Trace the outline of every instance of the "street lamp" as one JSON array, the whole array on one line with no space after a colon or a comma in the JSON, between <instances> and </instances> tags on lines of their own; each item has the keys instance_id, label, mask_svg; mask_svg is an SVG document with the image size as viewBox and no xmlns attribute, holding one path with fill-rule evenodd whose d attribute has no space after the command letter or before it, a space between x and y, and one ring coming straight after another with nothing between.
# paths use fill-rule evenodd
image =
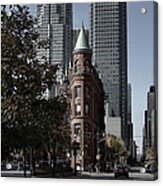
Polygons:
<instances>
[{"instance_id":1,"label":"street lamp","mask_svg":"<svg viewBox=\"0 0 163 186\"><path fill-rule=\"evenodd\" d=\"M100 168L102 170L104 168L104 164L102 164L103 160L102 160L104 156L103 152L104 154L104 147L105 149L104 145L105 139L106 141L105 133L102 133L102 137L100 139L101 134L100 136L98 132L97 148L96 160L97 162L96 169L97 167L96 171L99 172Z\"/></svg>"},{"instance_id":2,"label":"street lamp","mask_svg":"<svg viewBox=\"0 0 163 186\"><path fill-rule=\"evenodd\" d=\"M79 148L79 144L80 143L76 142L76 136L74 136L74 140L72 144L73 151L74 159L74 174L75 176L77 172L76 171L76 161L77 151Z\"/></svg>"},{"instance_id":3,"label":"street lamp","mask_svg":"<svg viewBox=\"0 0 163 186\"><path fill-rule=\"evenodd\" d=\"M69 168L70 165L70 153L68 151L66 154L67 160L67 164Z\"/></svg>"},{"instance_id":4,"label":"street lamp","mask_svg":"<svg viewBox=\"0 0 163 186\"><path fill-rule=\"evenodd\" d=\"M81 170L81 166L79 165L77 165L76 168L78 172Z\"/></svg>"},{"instance_id":5,"label":"street lamp","mask_svg":"<svg viewBox=\"0 0 163 186\"><path fill-rule=\"evenodd\" d=\"M97 170L96 168L96 172L99 172L100 166L100 155L98 151L98 155L97 153L96 158L97 162L96 166Z\"/></svg>"},{"instance_id":6,"label":"street lamp","mask_svg":"<svg viewBox=\"0 0 163 186\"><path fill-rule=\"evenodd\" d=\"M9 163L6 164L6 169L9 170L12 168L12 165Z\"/></svg>"},{"instance_id":7,"label":"street lamp","mask_svg":"<svg viewBox=\"0 0 163 186\"><path fill-rule=\"evenodd\" d=\"M100 158L100 154L97 154L96 156L96 160L98 160L99 162Z\"/></svg>"},{"instance_id":8,"label":"street lamp","mask_svg":"<svg viewBox=\"0 0 163 186\"><path fill-rule=\"evenodd\" d=\"M70 153L68 152L66 154L68 160L70 157Z\"/></svg>"}]
</instances>

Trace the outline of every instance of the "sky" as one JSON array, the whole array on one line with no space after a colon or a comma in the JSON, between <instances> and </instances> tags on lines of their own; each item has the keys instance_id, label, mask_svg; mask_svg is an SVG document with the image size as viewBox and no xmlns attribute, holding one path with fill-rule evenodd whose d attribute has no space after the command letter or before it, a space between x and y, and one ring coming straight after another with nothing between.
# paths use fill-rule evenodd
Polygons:
<instances>
[{"instance_id":1,"label":"sky","mask_svg":"<svg viewBox=\"0 0 163 186\"><path fill-rule=\"evenodd\" d=\"M132 85L132 103L134 134L136 140L139 147L141 147L142 143L142 133L144 122L144 111L147 107L147 92L149 91L149 87L153 84L153 31L153 2L132 2L128 3L128 60L128 76L129 81ZM141 13L141 8L146 8L146 13L144 14Z\"/></svg>"},{"instance_id":2,"label":"sky","mask_svg":"<svg viewBox=\"0 0 163 186\"><path fill-rule=\"evenodd\" d=\"M83 22L85 27L88 28L89 28L89 4L87 3L74 3L73 6L73 24L74 28L80 28L82 23L83 20Z\"/></svg>"},{"instance_id":3,"label":"sky","mask_svg":"<svg viewBox=\"0 0 163 186\"><path fill-rule=\"evenodd\" d=\"M128 39L127 37L128 43L128 82L131 83L132 89L132 118L134 130L134 138L139 146L139 150L141 153L142 143L142 133L144 122L144 112L147 107L147 92L149 91L149 87L153 84L153 29L153 1L142 1L138 2L127 2L127 25ZM89 3L73 3L73 24L74 28L80 28L83 21L86 28L89 28ZM146 12L145 14L141 14L141 8L145 8ZM31 8L31 12L34 13L34 7L32 4Z\"/></svg>"}]
</instances>

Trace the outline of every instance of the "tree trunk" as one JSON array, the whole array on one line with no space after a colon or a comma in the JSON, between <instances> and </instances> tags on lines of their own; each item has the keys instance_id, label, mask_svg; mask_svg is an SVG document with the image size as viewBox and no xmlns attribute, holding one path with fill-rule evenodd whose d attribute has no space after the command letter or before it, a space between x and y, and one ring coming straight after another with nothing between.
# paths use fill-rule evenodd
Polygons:
<instances>
[{"instance_id":1,"label":"tree trunk","mask_svg":"<svg viewBox=\"0 0 163 186\"><path fill-rule=\"evenodd\" d=\"M27 176L26 171L26 149L22 150L24 151L24 177L26 177Z\"/></svg>"}]
</instances>

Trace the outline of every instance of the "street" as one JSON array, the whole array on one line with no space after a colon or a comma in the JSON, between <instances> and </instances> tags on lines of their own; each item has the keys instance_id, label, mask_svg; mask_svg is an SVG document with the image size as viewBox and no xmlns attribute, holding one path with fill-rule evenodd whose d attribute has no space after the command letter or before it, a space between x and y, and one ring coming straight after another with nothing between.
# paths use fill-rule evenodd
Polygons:
<instances>
[{"instance_id":1,"label":"street","mask_svg":"<svg viewBox=\"0 0 163 186\"><path fill-rule=\"evenodd\" d=\"M109 180L125 180L127 179L122 177L120 178L115 179L114 177L114 173L92 173L84 172L83 174L82 172L81 178L84 179L94 179ZM156 175L148 173L143 173L135 172L131 172L133 173L129 173L129 178L127 180L139 180L137 181L141 180L139 181L143 180L142 181L144 180L147 181L151 181L156 180L153 178L156 178Z\"/></svg>"},{"instance_id":2,"label":"street","mask_svg":"<svg viewBox=\"0 0 163 186\"><path fill-rule=\"evenodd\" d=\"M83 172L82 174L75 176L56 176L56 178L75 179L91 179L104 180L128 180L147 181L154 181L157 176L153 174L147 173L143 173L135 172L129 173L129 178L127 179L124 177L117 178L115 179L114 177L114 173L95 173ZM24 177L23 172L14 172L10 171L10 175L8 172L2 171L1 174L2 177ZM46 176L46 174L42 176L31 176L34 178L52 178L52 176L48 174ZM27 177L30 177L29 173L28 175L27 173Z\"/></svg>"}]
</instances>

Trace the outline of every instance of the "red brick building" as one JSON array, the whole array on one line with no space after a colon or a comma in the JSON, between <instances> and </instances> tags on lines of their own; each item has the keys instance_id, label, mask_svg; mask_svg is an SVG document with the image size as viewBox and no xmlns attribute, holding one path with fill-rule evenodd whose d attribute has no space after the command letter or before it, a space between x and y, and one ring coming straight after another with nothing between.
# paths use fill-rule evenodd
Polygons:
<instances>
[{"instance_id":1,"label":"red brick building","mask_svg":"<svg viewBox=\"0 0 163 186\"><path fill-rule=\"evenodd\" d=\"M94 66L92 66L91 59L92 53L90 48L88 42L84 27L82 25L77 41L75 48L73 52L73 63L72 72L70 80L70 91L72 96L71 101L71 126L72 144L74 141L78 143L78 148L75 153L76 154L72 153L72 168L76 167L75 164L80 166L82 170L89 170L90 164L95 165L97 161L97 154L104 154L101 149L100 140L103 136L105 128L104 121L104 93L102 83L96 70Z\"/></svg>"}]
</instances>

